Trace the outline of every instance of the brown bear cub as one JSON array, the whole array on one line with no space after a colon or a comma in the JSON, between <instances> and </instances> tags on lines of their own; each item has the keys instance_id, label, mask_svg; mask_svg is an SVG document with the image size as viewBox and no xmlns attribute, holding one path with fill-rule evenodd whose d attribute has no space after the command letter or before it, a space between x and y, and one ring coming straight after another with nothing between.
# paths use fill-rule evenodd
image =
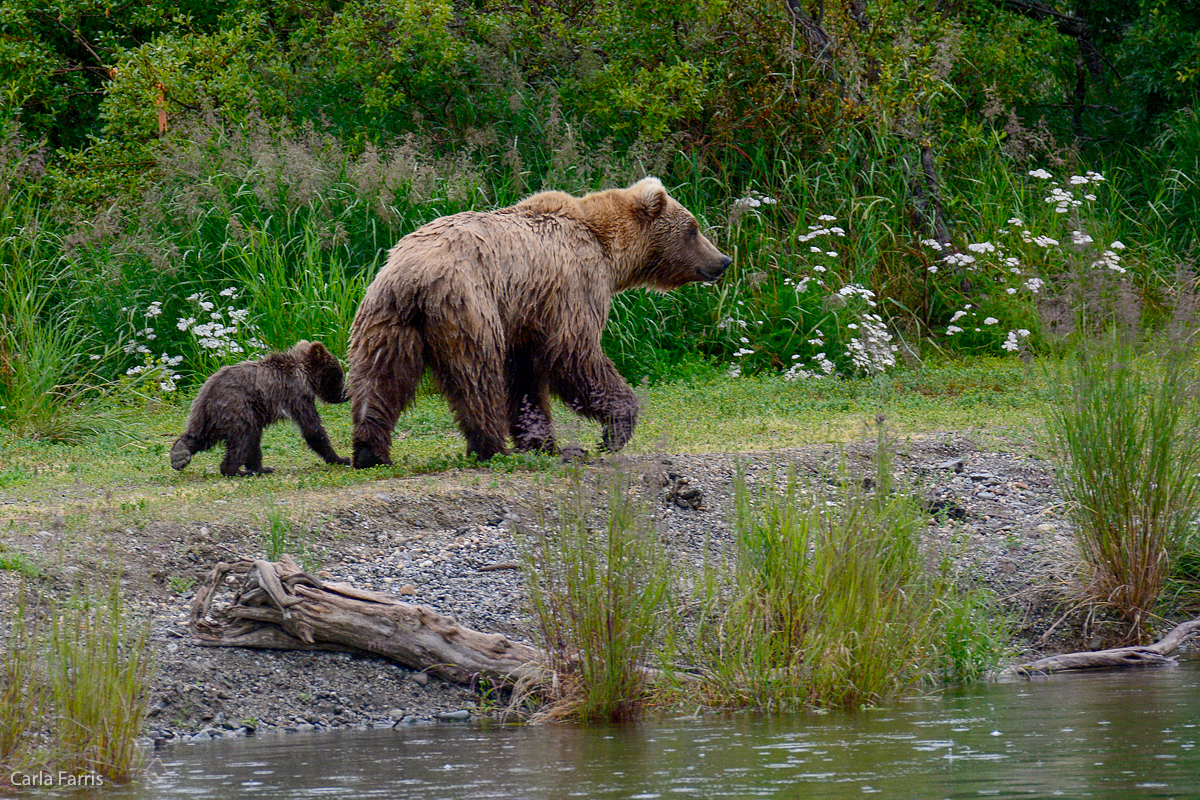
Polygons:
<instances>
[{"instance_id":1,"label":"brown bear cub","mask_svg":"<svg viewBox=\"0 0 1200 800\"><path fill-rule=\"evenodd\" d=\"M308 446L330 464L350 465L350 459L338 456L331 444L315 404L316 397L330 404L346 402L342 369L336 357L320 343L301 340L287 352L269 354L261 359L222 367L205 382L191 407L186 432L175 443L171 451L171 466L181 471L196 453L205 451L224 440L226 449L219 471L225 476L242 476L270 473L272 469L262 465L261 439L264 428L288 417L298 426Z\"/></svg>"},{"instance_id":2,"label":"brown bear cub","mask_svg":"<svg viewBox=\"0 0 1200 800\"><path fill-rule=\"evenodd\" d=\"M602 448L617 451L632 437L638 410L638 399L600 348L613 294L635 287L671 290L687 283L719 279L731 262L700 232L695 218L652 177L630 187L594 193L579 198L560 192L539 193L511 207L491 212L465 212L435 220L401 239L368 289L353 322L349 354L355 468L390 463L390 436L401 413L410 404L427 365L451 407L471 453L481 461L506 451L509 435L518 451L557 452L549 396L559 396L572 410L602 423Z\"/></svg>"}]
</instances>

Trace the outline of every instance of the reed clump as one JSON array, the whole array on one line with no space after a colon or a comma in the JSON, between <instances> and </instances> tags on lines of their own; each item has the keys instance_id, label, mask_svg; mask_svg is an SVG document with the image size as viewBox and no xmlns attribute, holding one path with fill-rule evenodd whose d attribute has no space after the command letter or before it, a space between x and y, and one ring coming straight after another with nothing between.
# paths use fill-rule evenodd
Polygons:
<instances>
[{"instance_id":1,"label":"reed clump","mask_svg":"<svg viewBox=\"0 0 1200 800\"><path fill-rule=\"evenodd\" d=\"M671 638L663 613L672 583L670 565L659 543L652 518L641 506L626 476L613 474L600 499L584 487L579 472L574 475L550 533L533 536L526 559L530 601L537 632L549 660L550 686L540 719L572 718L582 721L621 721L637 717L651 697L649 663L665 660L664 649Z\"/></svg>"},{"instance_id":2,"label":"reed clump","mask_svg":"<svg viewBox=\"0 0 1200 800\"><path fill-rule=\"evenodd\" d=\"M98 596L80 592L65 604L33 604L23 597L9 623L0 706L0 761L6 774L41 770L97 778L91 785L129 782L140 772L143 755L135 742L147 715L147 693L153 672L148 622L131 619L119 595L119 580L114 579L110 587Z\"/></svg>"},{"instance_id":3,"label":"reed clump","mask_svg":"<svg viewBox=\"0 0 1200 800\"><path fill-rule=\"evenodd\" d=\"M681 692L710 706L778 711L810 707L860 708L888 701L925 681L978 679L995 667L1007 642L1004 618L993 613L987 594L955 584L942 560L923 546L920 538L929 518L916 488L894 475L889 448L881 426L879 445L866 474L854 474L846 465L817 481L803 482L794 474L751 477L741 470L736 476L731 539L706 543L707 561L699 573L661 556L652 513L631 494L628 479L606 486L595 499L575 481L551 534L533 538L527 561L532 610L550 665L549 709L541 718L627 719L651 703L670 703Z\"/></svg>"},{"instance_id":4,"label":"reed clump","mask_svg":"<svg viewBox=\"0 0 1200 800\"><path fill-rule=\"evenodd\" d=\"M741 472L735 482L735 539L729 576L711 566L701 596L704 611L695 640L705 669L704 685L712 703L776 710L815 706L853 708L880 703L932 675L943 638L944 588L927 570L918 538L926 520L917 495L895 481L885 447L879 447L873 475L853 475L843 465L825 486L803 484L793 472L781 481L773 473L755 485Z\"/></svg>"},{"instance_id":5,"label":"reed clump","mask_svg":"<svg viewBox=\"0 0 1200 800\"><path fill-rule=\"evenodd\" d=\"M1200 416L1194 399L1193 334L1177 336L1166 354L1158 356L1142 351L1133 335L1115 331L1082 344L1063 360L1048 416L1049 433L1063 492L1068 501L1082 562L1081 590L1086 600L1115 610L1129 626L1129 640L1146 641L1161 597L1171 577L1194 548L1194 524L1200 509Z\"/></svg>"}]
</instances>

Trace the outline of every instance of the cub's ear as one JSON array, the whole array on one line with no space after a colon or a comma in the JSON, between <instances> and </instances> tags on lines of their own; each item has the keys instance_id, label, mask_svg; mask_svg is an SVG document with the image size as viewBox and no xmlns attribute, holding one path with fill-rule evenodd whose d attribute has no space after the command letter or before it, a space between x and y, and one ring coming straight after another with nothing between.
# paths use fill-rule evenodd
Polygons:
<instances>
[{"instance_id":1,"label":"cub's ear","mask_svg":"<svg viewBox=\"0 0 1200 800\"><path fill-rule=\"evenodd\" d=\"M667 204L668 195L660 180L653 177L647 177L630 187L636 201L638 210L648 221L652 221L662 214Z\"/></svg>"},{"instance_id":2,"label":"cub's ear","mask_svg":"<svg viewBox=\"0 0 1200 800\"><path fill-rule=\"evenodd\" d=\"M294 350L304 362L310 365L318 366L333 358L329 352L321 342L303 340L295 346Z\"/></svg>"}]
</instances>

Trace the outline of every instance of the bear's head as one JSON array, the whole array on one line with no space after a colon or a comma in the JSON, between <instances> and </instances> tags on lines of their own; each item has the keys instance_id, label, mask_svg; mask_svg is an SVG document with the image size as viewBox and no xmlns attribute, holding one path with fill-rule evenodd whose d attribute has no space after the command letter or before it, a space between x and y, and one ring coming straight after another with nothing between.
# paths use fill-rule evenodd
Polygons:
<instances>
[{"instance_id":1,"label":"bear's head","mask_svg":"<svg viewBox=\"0 0 1200 800\"><path fill-rule=\"evenodd\" d=\"M343 369L335 356L319 341L310 342L302 340L293 347L292 351L317 396L327 403L333 404L345 402L350 398L345 390Z\"/></svg>"},{"instance_id":2,"label":"bear's head","mask_svg":"<svg viewBox=\"0 0 1200 800\"><path fill-rule=\"evenodd\" d=\"M617 290L640 286L667 291L691 282L714 281L722 275L731 262L700 230L695 217L668 193L657 178L646 178L626 189L618 189L589 195L580 201L590 222L610 231L609 246L617 266Z\"/></svg>"}]
</instances>

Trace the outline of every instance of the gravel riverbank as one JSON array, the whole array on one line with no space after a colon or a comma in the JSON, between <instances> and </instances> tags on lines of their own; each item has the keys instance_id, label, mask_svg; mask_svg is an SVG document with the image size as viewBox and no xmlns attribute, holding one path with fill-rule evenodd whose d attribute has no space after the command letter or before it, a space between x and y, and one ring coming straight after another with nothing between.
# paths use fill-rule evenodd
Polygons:
<instances>
[{"instance_id":1,"label":"gravel riverbank","mask_svg":"<svg viewBox=\"0 0 1200 800\"><path fill-rule=\"evenodd\" d=\"M375 727L469 718L477 713L477 697L466 687L451 685L378 658L337 653L254 650L198 646L185 624L194 591L177 592L182 582L201 581L216 562L261 555L261 527L217 517L196 521L186 525L155 523L123 531L124 591L135 607L150 613L157 669L146 736L159 743L273 731ZM372 481L328 497L308 549L319 555L322 577L388 593L452 616L465 626L526 641L532 631L526 615L519 539L524 531L535 530L556 509L564 478L560 473L457 470L436 475ZM897 443L894 468L916 478L931 513L926 544L953 559L956 579L989 585L1017 620L1017 646L1035 655L1109 644L1114 631L1088 620L1070 618L1058 624L1061 587L1070 582L1074 548L1048 463L1031 456L1027 444L994 436L948 433ZM751 483L796 470L801 477L825 476L844 454L851 465L866 469L871 448L817 446L766 453L637 456L596 460L583 469L587 481L618 467L645 490L672 556L684 571L702 562L704 545L729 540L733 479L739 463ZM79 551L80 565L62 564L64 576L82 567L88 553ZM47 529L35 535L47 548L56 532Z\"/></svg>"}]
</instances>

